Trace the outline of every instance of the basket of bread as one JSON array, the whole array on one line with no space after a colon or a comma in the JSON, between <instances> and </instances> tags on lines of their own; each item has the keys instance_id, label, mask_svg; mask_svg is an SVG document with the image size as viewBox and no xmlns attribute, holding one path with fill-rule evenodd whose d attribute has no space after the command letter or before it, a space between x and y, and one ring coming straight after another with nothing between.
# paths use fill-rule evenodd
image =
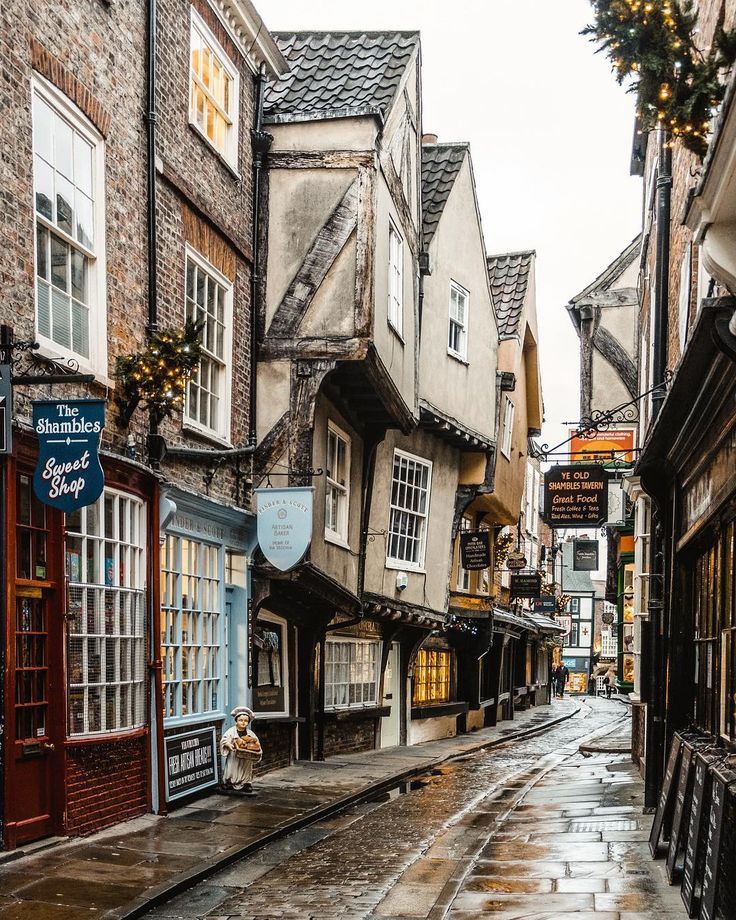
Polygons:
<instances>
[{"instance_id":1,"label":"basket of bread","mask_svg":"<svg viewBox=\"0 0 736 920\"><path fill-rule=\"evenodd\" d=\"M234 739L233 743L236 756L240 758L258 760L262 755L262 750L259 742L256 737L249 735L244 735Z\"/></svg>"}]
</instances>

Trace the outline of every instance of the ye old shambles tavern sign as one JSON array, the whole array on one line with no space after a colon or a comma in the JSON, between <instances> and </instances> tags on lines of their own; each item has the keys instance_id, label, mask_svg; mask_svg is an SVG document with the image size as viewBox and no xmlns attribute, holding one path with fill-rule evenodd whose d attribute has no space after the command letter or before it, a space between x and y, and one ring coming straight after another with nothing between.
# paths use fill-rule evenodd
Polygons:
<instances>
[{"instance_id":1,"label":"ye old shambles tavern sign","mask_svg":"<svg viewBox=\"0 0 736 920\"><path fill-rule=\"evenodd\" d=\"M606 471L599 465L576 465L555 466L544 474L544 519L548 525L554 528L576 528L599 525L607 519L608 488Z\"/></svg>"},{"instance_id":2,"label":"ye old shambles tavern sign","mask_svg":"<svg viewBox=\"0 0 736 920\"><path fill-rule=\"evenodd\" d=\"M104 476L99 459L99 446L101 434L104 427L105 400L33 401L33 428L38 438L39 454L33 481L34 491L41 502L68 513L95 502L104 489Z\"/></svg>"}]
</instances>

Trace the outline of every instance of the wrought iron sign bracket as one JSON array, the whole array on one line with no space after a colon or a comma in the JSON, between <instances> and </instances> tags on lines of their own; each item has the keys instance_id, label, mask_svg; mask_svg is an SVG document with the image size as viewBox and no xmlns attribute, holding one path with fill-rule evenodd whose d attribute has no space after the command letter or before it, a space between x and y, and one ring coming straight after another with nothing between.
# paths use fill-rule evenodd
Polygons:
<instances>
[{"instance_id":1,"label":"wrought iron sign bracket","mask_svg":"<svg viewBox=\"0 0 736 920\"><path fill-rule=\"evenodd\" d=\"M0 328L0 363L11 368L11 385L29 385L42 384L53 385L73 383L93 383L96 375L79 373L79 363L71 359L53 359L35 354L41 346L38 342L30 340L14 340L12 327L2 324Z\"/></svg>"}]
</instances>

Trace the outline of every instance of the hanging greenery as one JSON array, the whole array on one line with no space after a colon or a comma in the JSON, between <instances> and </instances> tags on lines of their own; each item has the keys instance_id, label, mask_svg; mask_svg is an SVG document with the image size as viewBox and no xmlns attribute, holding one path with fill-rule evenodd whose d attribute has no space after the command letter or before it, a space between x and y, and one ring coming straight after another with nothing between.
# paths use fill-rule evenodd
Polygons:
<instances>
[{"instance_id":1,"label":"hanging greenery","mask_svg":"<svg viewBox=\"0 0 736 920\"><path fill-rule=\"evenodd\" d=\"M161 330L151 336L145 348L136 354L118 357L115 376L120 382L115 396L121 408L123 425L127 425L137 406L144 401L157 423L169 416L182 405L187 381L200 362L202 322L188 320L183 328L178 330Z\"/></svg>"},{"instance_id":2,"label":"hanging greenery","mask_svg":"<svg viewBox=\"0 0 736 920\"><path fill-rule=\"evenodd\" d=\"M619 84L628 76L636 78L629 91L637 93L637 113L642 133L661 126L683 141L685 146L700 157L705 155L715 107L723 100L726 85L720 78L722 71L731 67L736 57L736 29L727 33L719 26L710 50L706 53L697 47L697 12L693 0L591 0L595 15L594 22L582 31L610 57Z\"/></svg>"}]
</instances>

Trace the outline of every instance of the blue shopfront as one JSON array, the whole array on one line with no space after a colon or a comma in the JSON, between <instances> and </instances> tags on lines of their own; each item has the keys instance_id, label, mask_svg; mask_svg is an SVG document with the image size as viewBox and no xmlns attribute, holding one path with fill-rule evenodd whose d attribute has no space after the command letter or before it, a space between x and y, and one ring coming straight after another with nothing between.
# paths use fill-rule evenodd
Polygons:
<instances>
[{"instance_id":1,"label":"blue shopfront","mask_svg":"<svg viewBox=\"0 0 736 920\"><path fill-rule=\"evenodd\" d=\"M162 735L159 768L162 775L157 784L161 805L214 786L220 776L216 743L233 707L250 703L248 675L250 560L256 541L254 514L180 489L171 488L163 492L161 502L160 628Z\"/></svg>"}]
</instances>

